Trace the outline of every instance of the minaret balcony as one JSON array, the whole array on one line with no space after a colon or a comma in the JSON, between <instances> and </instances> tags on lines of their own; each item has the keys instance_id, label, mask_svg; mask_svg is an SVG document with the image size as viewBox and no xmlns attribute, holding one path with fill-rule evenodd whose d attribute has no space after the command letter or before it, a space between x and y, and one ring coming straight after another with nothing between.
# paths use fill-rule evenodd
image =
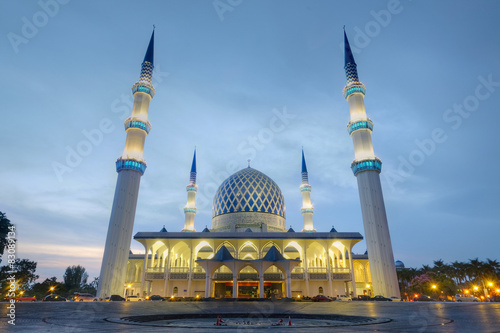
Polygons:
<instances>
[{"instance_id":1,"label":"minaret balcony","mask_svg":"<svg viewBox=\"0 0 500 333\"><path fill-rule=\"evenodd\" d=\"M314 211L314 208L312 207L308 207L310 208L301 208L301 213L303 214L307 213L311 213L311 215Z\"/></svg>"},{"instance_id":2,"label":"minaret balcony","mask_svg":"<svg viewBox=\"0 0 500 333\"><path fill-rule=\"evenodd\" d=\"M186 188L187 192L189 192L194 191L192 192L197 192L198 188L197 185L188 185Z\"/></svg>"},{"instance_id":3,"label":"minaret balcony","mask_svg":"<svg viewBox=\"0 0 500 333\"><path fill-rule=\"evenodd\" d=\"M377 171L379 174L381 171L381 167L382 163L380 159L376 158L375 159L371 159L359 161L353 161L351 165L351 168L355 176L360 172L365 171Z\"/></svg>"},{"instance_id":4,"label":"minaret balcony","mask_svg":"<svg viewBox=\"0 0 500 333\"><path fill-rule=\"evenodd\" d=\"M153 86L150 83L146 82L140 81L136 83L135 83L133 87L132 88L132 93L134 94L138 92L149 94L151 98L153 98L155 94L155 90Z\"/></svg>"},{"instance_id":5,"label":"minaret balcony","mask_svg":"<svg viewBox=\"0 0 500 333\"><path fill-rule=\"evenodd\" d=\"M185 207L184 210L185 215L187 213L191 213L196 214L197 210L195 207Z\"/></svg>"},{"instance_id":6,"label":"minaret balcony","mask_svg":"<svg viewBox=\"0 0 500 333\"><path fill-rule=\"evenodd\" d=\"M368 120L364 120L355 122L349 122L348 126L347 124L347 128L349 135L358 130L365 129L369 129L367 130L373 131L373 124L371 120L370 119L366 119Z\"/></svg>"},{"instance_id":7,"label":"minaret balcony","mask_svg":"<svg viewBox=\"0 0 500 333\"><path fill-rule=\"evenodd\" d=\"M366 90L365 86L360 82L355 82L345 87L343 91L344 98L347 100L350 95L355 94L361 94L364 96L365 96Z\"/></svg>"},{"instance_id":8,"label":"minaret balcony","mask_svg":"<svg viewBox=\"0 0 500 333\"><path fill-rule=\"evenodd\" d=\"M151 130L151 126L149 122L149 121L144 122L144 121L139 120L136 118L130 117L124 122L125 130L126 130L130 128L137 128L145 131L147 135L150 131Z\"/></svg>"},{"instance_id":9,"label":"minaret balcony","mask_svg":"<svg viewBox=\"0 0 500 333\"><path fill-rule=\"evenodd\" d=\"M311 186L308 184L304 184L300 186L300 191L303 192L305 191L310 192L311 190Z\"/></svg>"},{"instance_id":10,"label":"minaret balcony","mask_svg":"<svg viewBox=\"0 0 500 333\"><path fill-rule=\"evenodd\" d=\"M132 170L140 172L142 176L143 175L147 166L145 162L143 161L139 161L131 159L125 159L119 158L116 162L116 171L119 172L123 170Z\"/></svg>"}]
</instances>

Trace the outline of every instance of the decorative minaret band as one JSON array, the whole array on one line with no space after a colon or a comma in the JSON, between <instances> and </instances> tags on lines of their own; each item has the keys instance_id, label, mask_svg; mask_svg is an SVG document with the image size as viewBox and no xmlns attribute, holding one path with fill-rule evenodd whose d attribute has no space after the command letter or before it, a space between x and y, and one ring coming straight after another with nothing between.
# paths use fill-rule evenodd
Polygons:
<instances>
[{"instance_id":1,"label":"decorative minaret band","mask_svg":"<svg viewBox=\"0 0 500 333\"><path fill-rule=\"evenodd\" d=\"M126 140L124 151L116 162L116 169L118 176L106 241L101 269L97 294L101 299L115 294L122 295L126 277L126 272L131 240L135 216L140 180L146 169L146 163L143 157L145 139L151 128L148 118L149 104L155 93L152 83L154 45L154 29L143 61L139 80L132 87L134 102L132 114L125 122Z\"/></svg>"},{"instance_id":2,"label":"decorative minaret band","mask_svg":"<svg viewBox=\"0 0 500 333\"><path fill-rule=\"evenodd\" d=\"M192 232L196 231L194 227L194 219L196 212L195 201L195 197L198 187L196 184L196 150L195 148L192 164L190 175L190 181L186 188L188 194L188 198L186 206L184 207L185 219L185 226L182 231Z\"/></svg>"},{"instance_id":3,"label":"decorative minaret band","mask_svg":"<svg viewBox=\"0 0 500 333\"><path fill-rule=\"evenodd\" d=\"M357 179L361 205L363 221L368 251L373 290L374 294L388 297L393 296L400 298L400 293L397 279L391 242L385 208L379 175L382 163L374 154L371 136L373 125L372 121L367 117L364 104L364 98L366 91L365 86L358 80L357 66L354 60L345 31L344 32L345 54L345 69L347 83L343 91L344 96L348 102L350 113L350 121L347 127L349 133L352 138L354 146L355 158L351 165L352 170Z\"/></svg>"},{"instance_id":4,"label":"decorative minaret band","mask_svg":"<svg viewBox=\"0 0 500 333\"><path fill-rule=\"evenodd\" d=\"M313 226L313 222L312 217L314 210L313 206L311 203L310 195L311 191L311 187L308 182L308 175L303 148L302 151L302 185L300 186L301 194L302 192L303 204L301 210L303 216L304 222L304 227L303 232L314 232L316 231Z\"/></svg>"}]
</instances>

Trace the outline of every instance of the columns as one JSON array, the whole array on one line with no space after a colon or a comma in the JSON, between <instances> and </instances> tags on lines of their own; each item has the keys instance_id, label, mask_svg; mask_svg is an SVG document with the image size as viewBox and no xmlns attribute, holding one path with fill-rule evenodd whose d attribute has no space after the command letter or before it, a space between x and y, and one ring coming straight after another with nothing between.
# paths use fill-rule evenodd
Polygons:
<instances>
[{"instance_id":1,"label":"columns","mask_svg":"<svg viewBox=\"0 0 500 333\"><path fill-rule=\"evenodd\" d=\"M263 272L259 272L260 276L260 282L259 287L260 293L259 297L262 298L264 298L264 274Z\"/></svg>"},{"instance_id":2,"label":"columns","mask_svg":"<svg viewBox=\"0 0 500 333\"><path fill-rule=\"evenodd\" d=\"M350 268L351 280L353 291L353 297L357 297L356 286L354 271L353 267L353 263L351 247L349 247L349 258Z\"/></svg>"},{"instance_id":3,"label":"columns","mask_svg":"<svg viewBox=\"0 0 500 333\"><path fill-rule=\"evenodd\" d=\"M207 269L206 276L205 294L205 298L210 298L211 296L211 284L212 286L211 280L212 282L211 276L208 270Z\"/></svg>"},{"instance_id":4,"label":"columns","mask_svg":"<svg viewBox=\"0 0 500 333\"><path fill-rule=\"evenodd\" d=\"M144 260L143 268L143 272L142 276L141 285L140 296L143 296L144 294L144 285L146 277L147 266L148 260L149 249L146 245L146 252Z\"/></svg>"},{"instance_id":5,"label":"columns","mask_svg":"<svg viewBox=\"0 0 500 333\"><path fill-rule=\"evenodd\" d=\"M309 279L308 266L307 255L307 251L308 245L307 247L305 243L304 244L303 252L304 251L303 255L304 261L304 271L305 289L305 294L306 296L310 296L309 289Z\"/></svg>"},{"instance_id":6,"label":"columns","mask_svg":"<svg viewBox=\"0 0 500 333\"><path fill-rule=\"evenodd\" d=\"M327 276L329 292L329 296L333 296L333 289L331 275L331 267L329 253L329 248L327 243L326 252L327 270Z\"/></svg>"},{"instance_id":7,"label":"columns","mask_svg":"<svg viewBox=\"0 0 500 333\"><path fill-rule=\"evenodd\" d=\"M236 271L236 269L234 269L233 272L233 291L232 298L238 298L238 297L237 276L238 275Z\"/></svg>"},{"instance_id":8,"label":"columns","mask_svg":"<svg viewBox=\"0 0 500 333\"><path fill-rule=\"evenodd\" d=\"M291 298L292 297L291 286L291 272L290 268L287 268L286 273L287 276L286 281L286 292L287 298Z\"/></svg>"},{"instance_id":9,"label":"columns","mask_svg":"<svg viewBox=\"0 0 500 333\"><path fill-rule=\"evenodd\" d=\"M168 250L166 261L166 266L164 272L164 277L165 281L164 286L164 296L166 297L170 297L169 288L168 290L169 285L170 271L171 253L171 249L170 247L166 250Z\"/></svg>"},{"instance_id":10,"label":"columns","mask_svg":"<svg viewBox=\"0 0 500 333\"><path fill-rule=\"evenodd\" d=\"M192 242L191 240L190 257L188 269L188 281L187 294L189 298L191 295L191 285L193 274L192 269L193 271L193 264L192 266L193 258L192 259L193 254Z\"/></svg>"}]
</instances>

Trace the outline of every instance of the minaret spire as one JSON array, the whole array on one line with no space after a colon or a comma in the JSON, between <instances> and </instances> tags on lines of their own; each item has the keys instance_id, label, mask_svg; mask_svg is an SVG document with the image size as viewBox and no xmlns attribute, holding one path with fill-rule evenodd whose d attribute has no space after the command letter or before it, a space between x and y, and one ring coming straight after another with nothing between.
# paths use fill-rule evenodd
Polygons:
<instances>
[{"instance_id":1,"label":"minaret spire","mask_svg":"<svg viewBox=\"0 0 500 333\"><path fill-rule=\"evenodd\" d=\"M308 184L308 175L306 163L304 155L303 147L302 149L302 184Z\"/></svg>"},{"instance_id":2,"label":"minaret spire","mask_svg":"<svg viewBox=\"0 0 500 333\"><path fill-rule=\"evenodd\" d=\"M301 210L303 216L304 222L304 227L303 232L314 232L316 231L313 226L313 222L312 217L314 210L313 206L311 203L310 195L311 191L311 187L308 182L308 175L304 152L302 147L302 184L300 187L303 199L303 204Z\"/></svg>"},{"instance_id":3,"label":"minaret spire","mask_svg":"<svg viewBox=\"0 0 500 333\"><path fill-rule=\"evenodd\" d=\"M187 203L184 208L185 218L185 225L183 231L188 232L192 232L196 231L194 227L194 218L197 210L195 206L195 198L198 187L196 184L196 149L195 147L193 158L190 174L190 179L189 183L186 188L188 194Z\"/></svg>"},{"instance_id":4,"label":"minaret spire","mask_svg":"<svg viewBox=\"0 0 500 333\"><path fill-rule=\"evenodd\" d=\"M143 157L145 139L151 128L148 118L149 104L155 93L152 83L154 43L154 30L142 65L140 79L131 87L134 99L132 114L125 122L126 140L123 152L116 162L116 169L118 176L110 219L97 292L99 298L105 298L114 294L123 295L128 259L137 203L140 180L146 169L146 163Z\"/></svg>"},{"instance_id":5,"label":"minaret spire","mask_svg":"<svg viewBox=\"0 0 500 333\"><path fill-rule=\"evenodd\" d=\"M190 174L190 184L191 184L195 185L196 183L196 148L195 146L194 154L193 158L192 163Z\"/></svg>"},{"instance_id":6,"label":"minaret spire","mask_svg":"<svg viewBox=\"0 0 500 333\"><path fill-rule=\"evenodd\" d=\"M371 275L374 294L378 294L388 297L394 296L400 298L400 293L396 273L393 253L380 180L380 175L382 162L375 156L371 136L373 129L373 123L367 116L365 109L364 100L366 91L365 87L358 79L357 67L345 31L344 32L346 84L343 93L349 105L350 119L347 129L353 141L355 157L351 165L352 170L357 179L360 198L365 235L368 249Z\"/></svg>"}]
</instances>

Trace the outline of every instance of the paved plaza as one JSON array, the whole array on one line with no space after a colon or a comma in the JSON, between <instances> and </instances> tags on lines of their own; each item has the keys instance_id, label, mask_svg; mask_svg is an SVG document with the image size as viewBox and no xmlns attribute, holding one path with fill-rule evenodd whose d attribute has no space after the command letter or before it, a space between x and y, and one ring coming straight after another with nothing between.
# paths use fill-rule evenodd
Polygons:
<instances>
[{"instance_id":1,"label":"paved plaza","mask_svg":"<svg viewBox=\"0 0 500 333\"><path fill-rule=\"evenodd\" d=\"M7 323L7 303L0 303L2 310L2 318L0 322L0 331L25 332L187 332L214 332L218 331L231 332L282 332L286 330L296 332L312 331L319 332L500 332L500 303L420 303L398 302L339 302L323 303L301 302L223 302L214 301L210 302L94 302L76 303L70 302L38 303L16 303L16 327ZM224 319L228 326L215 326L217 316ZM286 326L271 326L279 321L281 317ZM287 326L290 319L293 326Z\"/></svg>"}]
</instances>

